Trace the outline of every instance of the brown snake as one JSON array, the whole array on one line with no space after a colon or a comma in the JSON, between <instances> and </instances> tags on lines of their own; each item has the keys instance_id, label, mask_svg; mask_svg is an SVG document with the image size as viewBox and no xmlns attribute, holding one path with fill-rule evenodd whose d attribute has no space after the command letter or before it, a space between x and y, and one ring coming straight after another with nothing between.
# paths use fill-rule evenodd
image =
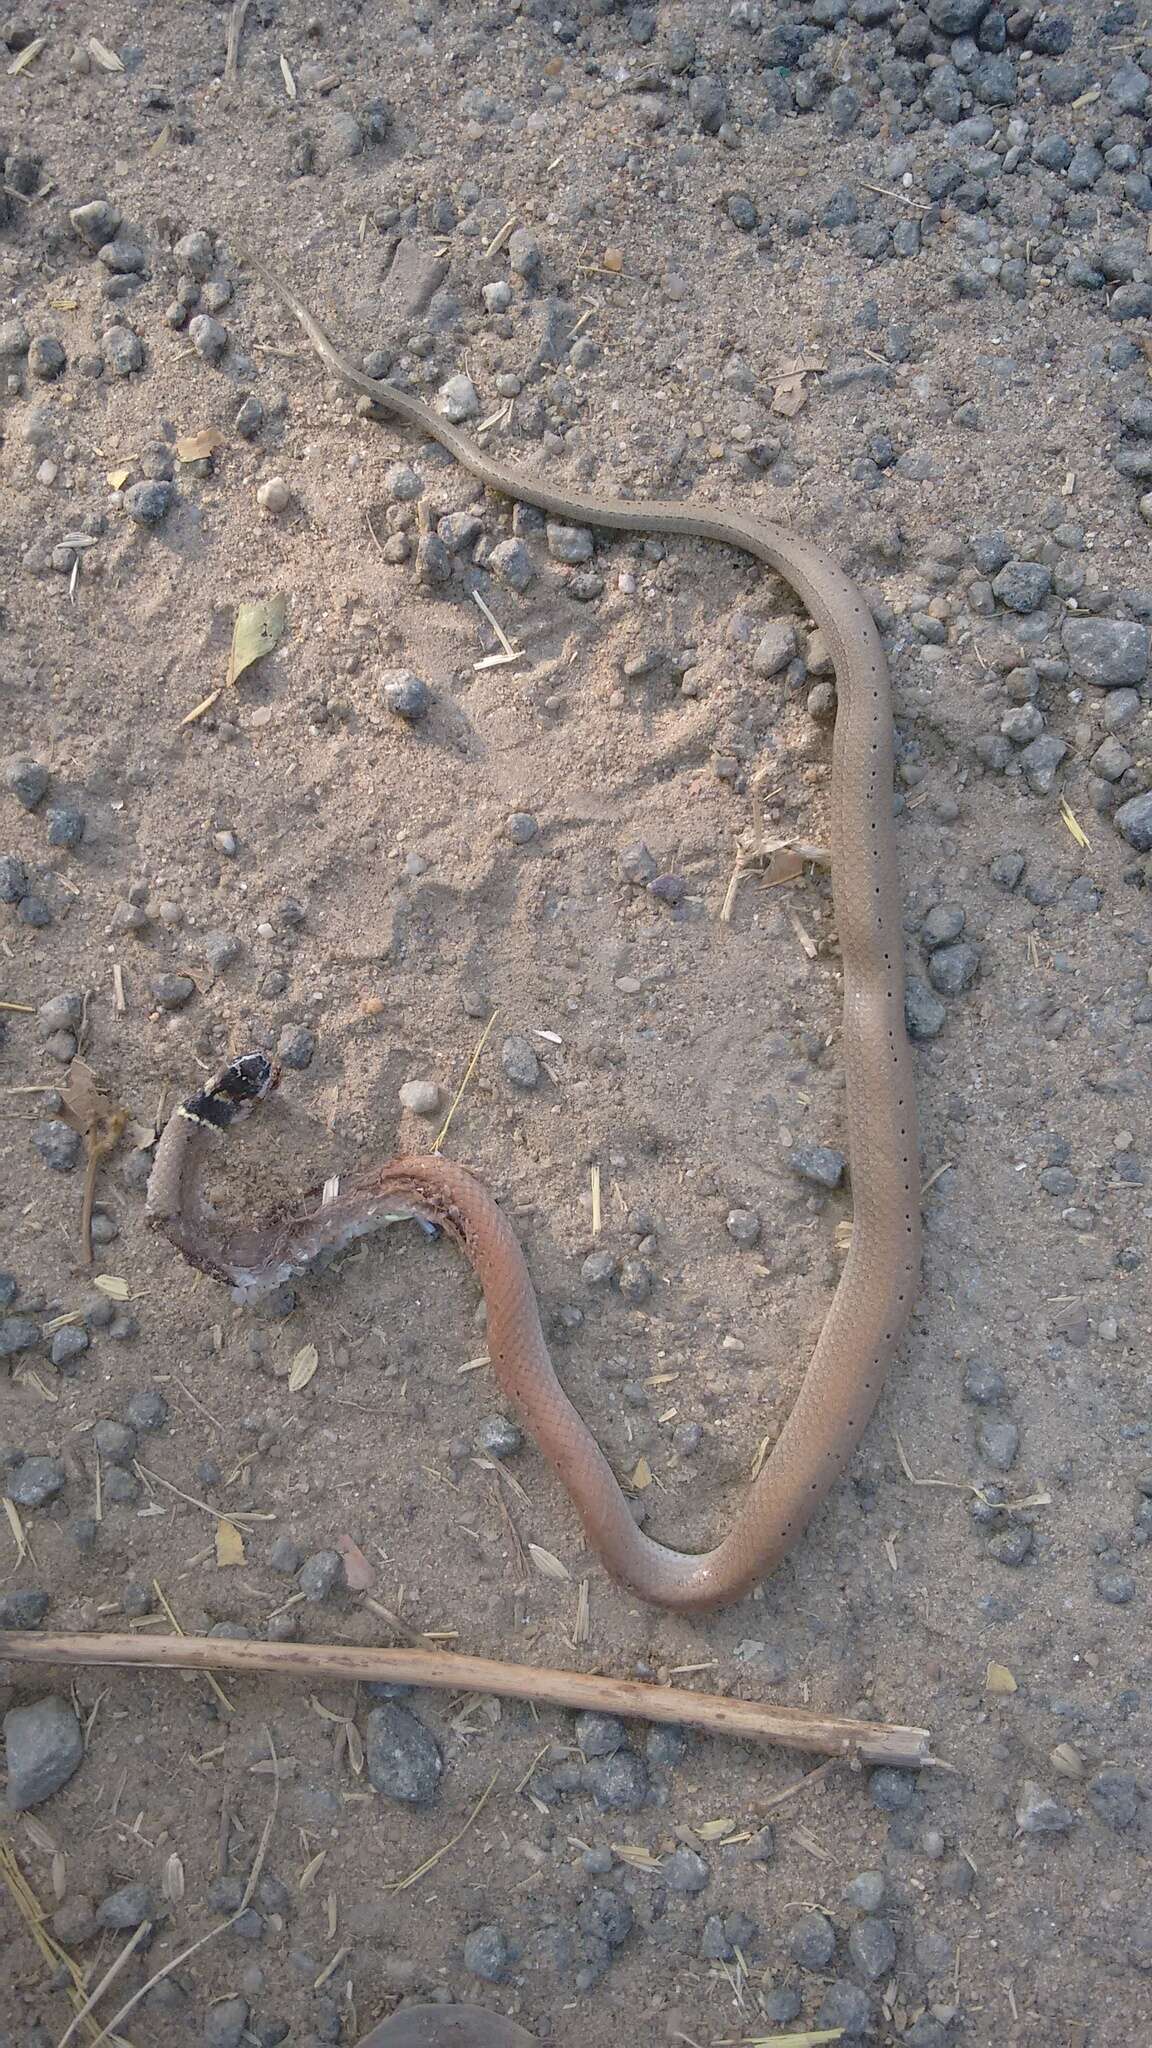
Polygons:
<instances>
[{"instance_id":1,"label":"brown snake","mask_svg":"<svg viewBox=\"0 0 1152 2048\"><path fill-rule=\"evenodd\" d=\"M777 1442L720 1544L704 1554L682 1554L653 1541L638 1527L608 1462L556 1379L542 1330L534 1288L515 1235L490 1193L465 1169L438 1156L394 1160L361 1179L306 1197L291 1212L246 1224L220 1223L198 1192L200 1172L214 1137L274 1087L276 1075L261 1054L238 1060L171 1119L161 1139L148 1192L148 1215L192 1263L251 1294L266 1290L390 1220L415 1217L441 1228L461 1246L484 1291L489 1352L496 1375L570 1494L590 1544L611 1573L652 1604L690 1613L731 1602L750 1589L787 1554L847 1464L868 1421L915 1297L919 1276L920 1178L911 1060L905 1031L902 908L895 854L892 790L892 709L886 659L863 594L831 560L786 529L687 501L636 501L572 494L491 458L408 393L367 377L339 351L295 293L253 262L250 266L296 316L321 359L339 379L436 440L489 488L575 525L706 538L754 555L787 580L827 639L839 690L832 767L832 881L843 976L842 1041L853 1204L851 1247L804 1381Z\"/></svg>"}]
</instances>

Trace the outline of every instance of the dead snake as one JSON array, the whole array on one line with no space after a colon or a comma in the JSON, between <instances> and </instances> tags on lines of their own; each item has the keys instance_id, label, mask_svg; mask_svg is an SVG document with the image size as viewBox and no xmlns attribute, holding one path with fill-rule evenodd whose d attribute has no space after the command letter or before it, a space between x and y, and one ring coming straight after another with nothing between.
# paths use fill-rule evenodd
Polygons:
<instances>
[{"instance_id":1,"label":"dead snake","mask_svg":"<svg viewBox=\"0 0 1152 2048\"><path fill-rule=\"evenodd\" d=\"M920 1186L914 1093L905 1024L901 896L896 865L892 792L892 711L887 660L861 591L830 559L786 529L694 503L578 496L491 458L409 393L365 375L339 351L295 293L256 263L249 264L298 319L320 358L340 380L439 442L489 489L579 526L699 537L747 551L786 579L826 638L837 673L837 707L832 760L832 881L843 978L842 1040L853 1207L851 1247L811 1361L790 1415L724 1540L703 1555L674 1552L643 1534L595 1438L563 1392L550 1361L533 1286L517 1239L493 1197L469 1172L437 1155L394 1160L361 1179L305 1197L293 1210L248 1224L222 1223L204 1201L198 1182L213 1139L270 1092L276 1073L259 1053L239 1059L171 1119L159 1143L148 1192L148 1216L193 1264L253 1295L304 1271L388 1220L411 1216L442 1229L459 1244L481 1284L487 1308L487 1343L495 1374L569 1492L590 1544L610 1572L653 1605L691 1613L729 1603L750 1589L787 1554L850 1459L879 1396L885 1372L911 1311L919 1276Z\"/></svg>"}]
</instances>

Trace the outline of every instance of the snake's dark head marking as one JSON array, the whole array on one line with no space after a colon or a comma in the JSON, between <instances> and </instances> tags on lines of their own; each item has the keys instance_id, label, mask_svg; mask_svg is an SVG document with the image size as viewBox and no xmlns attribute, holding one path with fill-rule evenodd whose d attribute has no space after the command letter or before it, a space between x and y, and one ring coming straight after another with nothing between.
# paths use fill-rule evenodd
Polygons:
<instances>
[{"instance_id":1,"label":"snake's dark head marking","mask_svg":"<svg viewBox=\"0 0 1152 2048\"><path fill-rule=\"evenodd\" d=\"M183 1106L183 1116L222 1132L243 1119L276 1088L280 1079L280 1068L261 1052L252 1052L232 1060L207 1088L191 1098Z\"/></svg>"}]
</instances>

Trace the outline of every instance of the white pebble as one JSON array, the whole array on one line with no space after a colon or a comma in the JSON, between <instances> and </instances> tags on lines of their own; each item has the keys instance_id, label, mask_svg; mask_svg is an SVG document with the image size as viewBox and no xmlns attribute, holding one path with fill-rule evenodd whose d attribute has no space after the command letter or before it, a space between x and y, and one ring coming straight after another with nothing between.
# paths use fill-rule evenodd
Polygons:
<instances>
[{"instance_id":1,"label":"white pebble","mask_svg":"<svg viewBox=\"0 0 1152 2048\"><path fill-rule=\"evenodd\" d=\"M438 1113L441 1100L441 1090L437 1083L425 1080L415 1079L404 1083L399 1090L399 1100L403 1108L416 1115L432 1117Z\"/></svg>"},{"instance_id":2,"label":"white pebble","mask_svg":"<svg viewBox=\"0 0 1152 2048\"><path fill-rule=\"evenodd\" d=\"M291 501L291 493L286 481L278 476L265 480L257 489L257 500L260 508L275 515L284 512Z\"/></svg>"}]
</instances>

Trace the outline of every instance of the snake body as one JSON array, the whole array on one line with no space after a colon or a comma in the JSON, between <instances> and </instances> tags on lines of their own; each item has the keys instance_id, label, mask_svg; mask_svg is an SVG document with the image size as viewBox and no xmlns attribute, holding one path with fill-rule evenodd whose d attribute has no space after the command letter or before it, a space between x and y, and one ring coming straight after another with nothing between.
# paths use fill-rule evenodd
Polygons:
<instances>
[{"instance_id":1,"label":"snake body","mask_svg":"<svg viewBox=\"0 0 1152 2048\"><path fill-rule=\"evenodd\" d=\"M747 1592L787 1554L848 1463L865 1427L913 1305L919 1277L920 1176L911 1062L905 1026L902 914L893 825L891 692L884 651L863 594L832 560L787 529L690 501L644 501L574 494L493 459L411 394L365 375L341 353L297 294L257 264L249 264L294 314L322 360L338 379L435 439L490 489L575 525L703 538L750 553L786 579L826 638L838 681L832 768L832 884L842 963L847 1138L853 1197L852 1244L808 1369L787 1422L720 1544L704 1554L681 1554L653 1540L638 1527L604 1454L559 1384L548 1354L534 1289L517 1239L492 1195L468 1171L438 1156L393 1160L373 1173L252 1224L222 1224L202 1201L198 1179L214 1137L266 1095L277 1077L260 1054L236 1062L170 1120L158 1147L148 1198L148 1214L191 1262L251 1294L311 1267L356 1237L404 1216L440 1227L458 1243L484 1290L489 1352L496 1376L559 1475L580 1516L587 1539L610 1572L653 1605L690 1613L720 1606Z\"/></svg>"}]
</instances>

